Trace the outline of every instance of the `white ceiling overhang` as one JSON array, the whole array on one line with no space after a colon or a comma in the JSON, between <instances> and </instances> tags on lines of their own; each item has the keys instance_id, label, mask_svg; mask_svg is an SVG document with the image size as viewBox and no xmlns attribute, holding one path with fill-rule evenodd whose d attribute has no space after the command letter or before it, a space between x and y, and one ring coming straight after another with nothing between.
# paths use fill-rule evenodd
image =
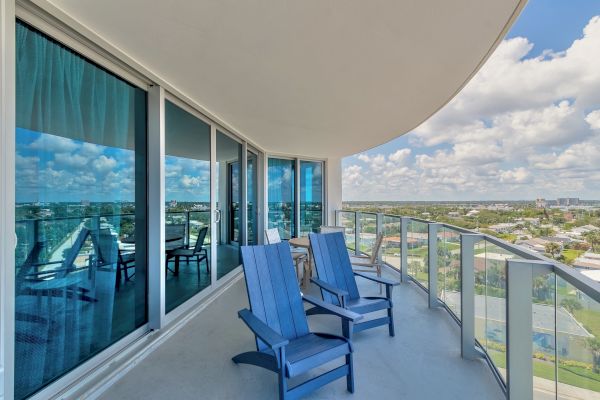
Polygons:
<instances>
[{"instance_id":1,"label":"white ceiling overhang","mask_svg":"<svg viewBox=\"0 0 600 400\"><path fill-rule=\"evenodd\" d=\"M33 2L51 4L151 71L256 144L269 152L321 157L350 155L386 142L415 128L450 100L468 81L490 55L525 4L525 0L319 0L273 1L263 0L159 1L137 0L38 0Z\"/></svg>"}]
</instances>

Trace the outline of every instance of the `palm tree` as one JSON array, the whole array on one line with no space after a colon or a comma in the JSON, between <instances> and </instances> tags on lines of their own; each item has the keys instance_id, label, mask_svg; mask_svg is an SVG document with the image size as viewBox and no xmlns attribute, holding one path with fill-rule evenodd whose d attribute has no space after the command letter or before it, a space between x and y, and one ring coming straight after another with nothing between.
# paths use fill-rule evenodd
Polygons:
<instances>
[{"instance_id":1,"label":"palm tree","mask_svg":"<svg viewBox=\"0 0 600 400\"><path fill-rule=\"evenodd\" d=\"M600 231L595 230L597 231L591 231L584 234L584 236L589 244L590 244L593 252L596 252L600 244Z\"/></svg>"},{"instance_id":2,"label":"palm tree","mask_svg":"<svg viewBox=\"0 0 600 400\"><path fill-rule=\"evenodd\" d=\"M551 255L553 258L557 258L558 254L559 256L561 252L561 246L559 243L553 242L549 242L545 244L545 252Z\"/></svg>"}]
</instances>

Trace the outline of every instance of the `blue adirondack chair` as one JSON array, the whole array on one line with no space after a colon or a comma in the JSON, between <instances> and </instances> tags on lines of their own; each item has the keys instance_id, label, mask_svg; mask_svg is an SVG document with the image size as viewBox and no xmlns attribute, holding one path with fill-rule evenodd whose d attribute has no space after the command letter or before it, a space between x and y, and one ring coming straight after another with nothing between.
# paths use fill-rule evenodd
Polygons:
<instances>
[{"instance_id":1,"label":"blue adirondack chair","mask_svg":"<svg viewBox=\"0 0 600 400\"><path fill-rule=\"evenodd\" d=\"M345 376L347 381L347 391L354 392L354 385L351 335L353 323L363 317L357 314L314 298L302 295L297 282L289 244L283 241L277 244L262 246L243 246L241 251L248 295L251 310L246 309L239 311L238 315L255 334L257 350L240 354L231 359L236 363L251 364L277 372L279 380L279 399L296 399L326 384ZM330 334L310 333L302 300L308 302L342 318L344 329L348 336L343 337ZM345 357L345 364L338 367L289 389L287 380L341 357Z\"/></svg>"},{"instance_id":2,"label":"blue adirondack chair","mask_svg":"<svg viewBox=\"0 0 600 400\"><path fill-rule=\"evenodd\" d=\"M362 315L387 309L387 316L368 320L354 325L354 332L358 332L383 325L388 325L390 337L395 335L394 328L392 294L393 287L399 283L385 278L363 274L359 272L353 271L349 255L346 246L343 233L337 232L322 234L309 233L309 238L316 268L317 278L311 278L312 282L319 286L324 301L333 305L340 306L346 309ZM386 297L361 297L356 282L355 276L358 276L385 285ZM307 311L307 315L329 313L327 309L316 306Z\"/></svg>"}]
</instances>

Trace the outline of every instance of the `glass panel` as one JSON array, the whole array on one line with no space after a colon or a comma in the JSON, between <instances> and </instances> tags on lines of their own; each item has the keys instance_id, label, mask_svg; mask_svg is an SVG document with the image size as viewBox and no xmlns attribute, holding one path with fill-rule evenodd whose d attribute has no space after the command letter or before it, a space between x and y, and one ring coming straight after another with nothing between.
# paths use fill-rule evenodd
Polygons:
<instances>
[{"instance_id":1,"label":"glass panel","mask_svg":"<svg viewBox=\"0 0 600 400\"><path fill-rule=\"evenodd\" d=\"M210 261L210 126L167 100L165 106L165 233L165 244L167 264L167 271L165 287L165 311L169 312L211 284Z\"/></svg>"},{"instance_id":2,"label":"glass panel","mask_svg":"<svg viewBox=\"0 0 600 400\"><path fill-rule=\"evenodd\" d=\"M295 235L295 160L269 158L268 163L268 228L278 228L281 239L289 239Z\"/></svg>"},{"instance_id":3,"label":"glass panel","mask_svg":"<svg viewBox=\"0 0 600 400\"><path fill-rule=\"evenodd\" d=\"M438 232L438 296L460 320L461 304L461 295L460 264L461 260L460 239L460 232L446 227L441 227Z\"/></svg>"},{"instance_id":4,"label":"glass panel","mask_svg":"<svg viewBox=\"0 0 600 400\"><path fill-rule=\"evenodd\" d=\"M482 245L478 245L475 250L475 297L476 338L484 346L502 376L506 381L506 260L516 258L515 254L486 241Z\"/></svg>"},{"instance_id":5,"label":"glass panel","mask_svg":"<svg viewBox=\"0 0 600 400\"><path fill-rule=\"evenodd\" d=\"M248 245L253 245L258 244L258 174L257 176L258 168L258 156L251 152L247 152L247 205L248 225L247 229L248 241Z\"/></svg>"},{"instance_id":6,"label":"glass panel","mask_svg":"<svg viewBox=\"0 0 600 400\"><path fill-rule=\"evenodd\" d=\"M300 161L300 235L305 236L312 232L318 233L323 220L323 207L322 162Z\"/></svg>"},{"instance_id":7,"label":"glass panel","mask_svg":"<svg viewBox=\"0 0 600 400\"><path fill-rule=\"evenodd\" d=\"M16 208L15 357L15 397L21 399L35 392L147 322L146 285L147 257L146 240L146 93L115 76L21 22L17 22L16 33Z\"/></svg>"},{"instance_id":8,"label":"glass panel","mask_svg":"<svg viewBox=\"0 0 600 400\"><path fill-rule=\"evenodd\" d=\"M339 212L339 220L338 222L339 226L345 227L345 235L346 247L351 250L355 249L355 212Z\"/></svg>"},{"instance_id":9,"label":"glass panel","mask_svg":"<svg viewBox=\"0 0 600 400\"><path fill-rule=\"evenodd\" d=\"M368 213L360 213L360 241L359 248L362 253L369 255L371 255L376 239L377 233L376 220L377 222L376 214Z\"/></svg>"},{"instance_id":10,"label":"glass panel","mask_svg":"<svg viewBox=\"0 0 600 400\"><path fill-rule=\"evenodd\" d=\"M550 394L554 398L556 394L555 347L556 342L555 334L556 322L555 313L556 309L555 300L555 273L549 273L533 277L532 298L532 322L533 332L532 336L533 356L532 360L533 376L534 399L548 399Z\"/></svg>"},{"instance_id":11,"label":"glass panel","mask_svg":"<svg viewBox=\"0 0 600 400\"><path fill-rule=\"evenodd\" d=\"M215 238L217 245L217 279L219 279L240 265L241 261L240 255L241 221L240 205L241 201L240 178L241 171L240 166L242 150L242 145L222 132L217 132L216 146L217 162L216 190L217 206L220 215L217 225L217 232Z\"/></svg>"},{"instance_id":12,"label":"glass panel","mask_svg":"<svg viewBox=\"0 0 600 400\"><path fill-rule=\"evenodd\" d=\"M401 221L400 217L384 215L383 218L383 234L384 236L382 244L382 258L384 262L399 270L401 269Z\"/></svg>"},{"instance_id":13,"label":"glass panel","mask_svg":"<svg viewBox=\"0 0 600 400\"><path fill-rule=\"evenodd\" d=\"M557 390L559 399L593 399L600 398L600 303L578 290L561 278L557 276L557 324L556 345L558 364L558 383Z\"/></svg>"},{"instance_id":14,"label":"glass panel","mask_svg":"<svg viewBox=\"0 0 600 400\"><path fill-rule=\"evenodd\" d=\"M408 225L407 234L408 255L407 256L408 268L407 270L408 274L414 278L424 286L428 288L428 224L423 222L411 220Z\"/></svg>"}]
</instances>

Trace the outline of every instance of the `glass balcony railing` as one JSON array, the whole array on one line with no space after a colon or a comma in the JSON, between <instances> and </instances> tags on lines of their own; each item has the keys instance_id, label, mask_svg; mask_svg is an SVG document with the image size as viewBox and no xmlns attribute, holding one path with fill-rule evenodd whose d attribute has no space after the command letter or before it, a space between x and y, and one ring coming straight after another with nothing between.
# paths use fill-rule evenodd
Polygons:
<instances>
[{"instance_id":1,"label":"glass balcony railing","mask_svg":"<svg viewBox=\"0 0 600 400\"><path fill-rule=\"evenodd\" d=\"M359 223L360 229L359 242L359 246L360 252L364 254L371 255L372 249L377 237L377 215L374 213L359 213Z\"/></svg>"},{"instance_id":2,"label":"glass balcony railing","mask_svg":"<svg viewBox=\"0 0 600 400\"><path fill-rule=\"evenodd\" d=\"M412 282L428 293L430 308L443 306L461 327L462 354L464 358L484 357L509 398L560 399L600 399L600 285L572 268L525 249L488 235L445 224L408 217L338 210L336 224L346 227L348 248L353 250L358 247L363 254L373 248L367 245L374 232L383 233L383 242L379 258L386 265L400 272L403 281Z\"/></svg>"}]
</instances>

